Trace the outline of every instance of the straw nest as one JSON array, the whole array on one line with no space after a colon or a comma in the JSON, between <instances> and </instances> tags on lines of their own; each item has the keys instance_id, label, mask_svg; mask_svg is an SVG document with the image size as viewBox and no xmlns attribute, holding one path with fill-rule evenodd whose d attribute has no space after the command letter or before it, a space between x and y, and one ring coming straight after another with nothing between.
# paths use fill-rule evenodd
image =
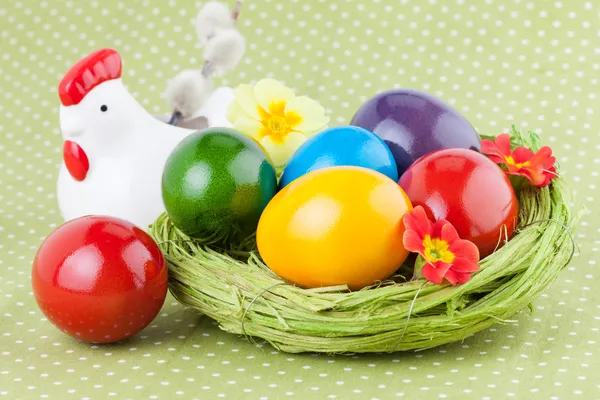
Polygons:
<instances>
[{"instance_id":1,"label":"straw nest","mask_svg":"<svg viewBox=\"0 0 600 400\"><path fill-rule=\"evenodd\" d=\"M578 217L572 210L570 194L563 179L558 178L545 188L524 187L519 194L519 224L515 236L499 250L482 260L480 270L465 284L456 286L432 284L423 280L409 281L401 273L407 266L402 267L397 275L377 285L351 292L342 287L335 287L307 290L289 284L270 271L257 254L252 236L239 246L228 245L218 238L191 239L175 228L166 215L161 216L150 228L150 233L161 246L169 268L169 285L171 293L183 304L194 308L217 321L221 329L236 334L265 340L281 351L290 352L358 353L403 351L429 348L461 340L496 323L512 323L511 319L545 291L571 259L575 250L571 231Z\"/></svg>"}]
</instances>

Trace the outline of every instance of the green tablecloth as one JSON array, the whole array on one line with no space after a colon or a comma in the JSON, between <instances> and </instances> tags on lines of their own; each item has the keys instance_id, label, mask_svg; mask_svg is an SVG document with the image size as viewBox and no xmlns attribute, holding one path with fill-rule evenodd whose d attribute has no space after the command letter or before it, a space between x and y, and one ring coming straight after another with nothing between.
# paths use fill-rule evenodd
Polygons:
<instances>
[{"instance_id":1,"label":"green tablecloth","mask_svg":"<svg viewBox=\"0 0 600 400\"><path fill-rule=\"evenodd\" d=\"M31 260L42 239L61 222L56 206L55 181L61 158L61 140L58 128L58 81L73 62L101 46L118 49L125 61L124 82L150 112L169 112L160 96L167 80L182 68L199 67L202 52L196 48L192 21L200 5L189 1L67 1L1 0L0 11L0 398L105 399L233 398L237 399L322 398L359 399L410 398L503 399L507 397L541 399L600 398L599 382L600 300L597 270L600 226L596 200L600 159L599 82L600 70L600 6L597 1L471 0L358 0L336 1L246 0L239 23L250 44L243 64L221 81L230 86L272 75L326 105L335 125L347 122L357 107L372 94L391 87L411 87L437 94L465 114L480 132L498 134L513 125L538 132L553 148L580 201L590 209L577 233L580 251L554 285L533 304L533 312L520 315L515 326L497 326L461 342L428 351L364 356L291 355L279 353L269 346L256 345L219 330L215 323L169 298L155 322L136 337L118 345L98 346L77 342L52 327L39 311L31 294L30 276Z\"/></svg>"}]
</instances>

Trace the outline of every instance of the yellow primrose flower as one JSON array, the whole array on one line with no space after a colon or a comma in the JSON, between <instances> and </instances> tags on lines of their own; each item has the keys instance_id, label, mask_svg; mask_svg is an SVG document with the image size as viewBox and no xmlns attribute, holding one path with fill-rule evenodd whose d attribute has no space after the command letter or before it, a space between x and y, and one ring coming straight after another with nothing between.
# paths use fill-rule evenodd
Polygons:
<instances>
[{"instance_id":1,"label":"yellow primrose flower","mask_svg":"<svg viewBox=\"0 0 600 400\"><path fill-rule=\"evenodd\" d=\"M265 148L275 165L279 167L284 165L298 148L309 137L325 128L329 121L329 117L325 116L325 110L319 103L305 96L295 96L292 90L275 80L271 79L262 79L254 87L244 83L234 90L234 98L229 107L227 116L234 128L255 139Z\"/></svg>"}]
</instances>

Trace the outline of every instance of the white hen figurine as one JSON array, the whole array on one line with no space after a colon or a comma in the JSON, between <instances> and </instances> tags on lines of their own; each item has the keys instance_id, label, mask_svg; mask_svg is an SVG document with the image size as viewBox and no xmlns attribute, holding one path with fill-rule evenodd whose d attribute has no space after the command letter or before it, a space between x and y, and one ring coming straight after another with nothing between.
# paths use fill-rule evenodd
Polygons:
<instances>
[{"instance_id":1,"label":"white hen figurine","mask_svg":"<svg viewBox=\"0 0 600 400\"><path fill-rule=\"evenodd\" d=\"M150 115L133 97L124 86L121 79L122 62L118 53L111 49L101 49L89 55L74 65L65 75L59 85L60 107L60 126L64 141L64 162L60 168L57 191L59 206L65 221L89 214L114 216L127 220L145 229L164 211L161 192L161 181L164 164L172 149L187 135L195 131L169 125ZM206 106L194 115L207 117L209 126L229 126L226 117L226 110L234 95L230 88L218 88L207 101Z\"/></svg>"}]
</instances>

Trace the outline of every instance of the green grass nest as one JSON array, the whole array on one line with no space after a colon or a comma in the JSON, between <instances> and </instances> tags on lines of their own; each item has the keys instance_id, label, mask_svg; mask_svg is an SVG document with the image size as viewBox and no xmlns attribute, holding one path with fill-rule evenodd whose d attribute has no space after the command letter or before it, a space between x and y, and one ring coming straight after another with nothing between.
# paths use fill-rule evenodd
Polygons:
<instances>
[{"instance_id":1,"label":"green grass nest","mask_svg":"<svg viewBox=\"0 0 600 400\"><path fill-rule=\"evenodd\" d=\"M169 268L169 285L171 293L183 304L194 308L217 321L221 329L236 334L265 340L279 350L292 353L305 352L347 353L386 352L425 349L461 340L496 323L512 323L511 319L547 289L570 260L575 250L572 233L577 217L571 205L570 191L561 177L545 188L523 187L519 192L519 224L515 236L499 250L482 260L480 270L465 284L456 286L432 284L423 280L408 281L401 273L379 284L353 292L337 287L306 290L287 283L270 271L257 255L252 237L237 247L227 245L218 237L194 240L182 234L164 214L150 227L150 233L161 246ZM519 142L535 148L537 143L527 142L519 135Z\"/></svg>"}]
</instances>

